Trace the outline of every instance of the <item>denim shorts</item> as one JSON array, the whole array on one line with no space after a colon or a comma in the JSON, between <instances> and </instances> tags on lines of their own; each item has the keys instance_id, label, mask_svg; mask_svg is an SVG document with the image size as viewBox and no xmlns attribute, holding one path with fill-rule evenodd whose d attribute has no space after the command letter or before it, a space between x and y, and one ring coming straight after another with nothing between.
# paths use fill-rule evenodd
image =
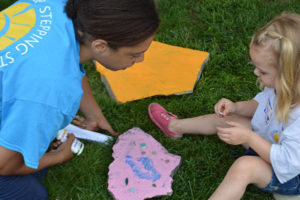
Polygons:
<instances>
[{"instance_id":1,"label":"denim shorts","mask_svg":"<svg viewBox=\"0 0 300 200\"><path fill-rule=\"evenodd\" d=\"M276 176L274 172L274 170L272 170L272 178L269 184L264 188L259 188L260 190L273 193L277 193L283 195L300 195L300 174L286 182L282 184L283 183L280 183ZM259 156L253 149L249 148L248 148L245 153L246 155L255 156Z\"/></svg>"}]
</instances>

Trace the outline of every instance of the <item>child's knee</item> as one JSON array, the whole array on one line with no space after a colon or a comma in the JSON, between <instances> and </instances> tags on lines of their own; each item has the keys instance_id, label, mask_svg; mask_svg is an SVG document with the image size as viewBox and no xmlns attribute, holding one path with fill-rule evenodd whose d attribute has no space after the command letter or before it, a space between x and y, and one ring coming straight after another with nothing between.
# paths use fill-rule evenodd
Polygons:
<instances>
[{"instance_id":1,"label":"child's knee","mask_svg":"<svg viewBox=\"0 0 300 200\"><path fill-rule=\"evenodd\" d=\"M255 164L253 162L253 156L243 156L239 158L233 163L233 164L230 169L231 170L238 176L241 177L243 177L250 180L250 178L255 170Z\"/></svg>"}]
</instances>

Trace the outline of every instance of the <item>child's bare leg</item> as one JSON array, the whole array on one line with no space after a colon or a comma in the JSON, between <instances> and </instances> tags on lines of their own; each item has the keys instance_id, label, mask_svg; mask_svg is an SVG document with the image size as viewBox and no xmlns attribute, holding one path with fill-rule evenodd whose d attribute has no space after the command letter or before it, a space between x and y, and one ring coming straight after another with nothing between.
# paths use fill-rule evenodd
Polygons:
<instances>
[{"instance_id":1,"label":"child's bare leg","mask_svg":"<svg viewBox=\"0 0 300 200\"><path fill-rule=\"evenodd\" d=\"M257 156L243 156L236 160L230 168L222 182L217 189L208 200L236 200L240 199L243 195L245 191L248 184L253 184L260 188L264 188L270 183L272 176L272 169L270 165L264 160Z\"/></svg>"},{"instance_id":2,"label":"child's bare leg","mask_svg":"<svg viewBox=\"0 0 300 200\"><path fill-rule=\"evenodd\" d=\"M227 127L226 121L232 121L241 123L245 126L251 128L251 119L249 118L244 117L236 115L232 115L221 118L214 114L207 114L209 115L205 115L192 118L180 119L171 119L171 120L168 127L170 131L181 134L187 133L190 134L194 134L211 135L216 133L216 127Z\"/></svg>"}]
</instances>

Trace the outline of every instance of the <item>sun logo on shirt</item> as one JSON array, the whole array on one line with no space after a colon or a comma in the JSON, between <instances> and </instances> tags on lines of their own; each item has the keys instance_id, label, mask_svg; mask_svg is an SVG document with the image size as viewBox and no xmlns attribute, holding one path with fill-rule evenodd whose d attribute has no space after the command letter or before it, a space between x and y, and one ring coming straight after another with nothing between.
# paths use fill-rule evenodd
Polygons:
<instances>
[{"instance_id":1,"label":"sun logo on shirt","mask_svg":"<svg viewBox=\"0 0 300 200\"><path fill-rule=\"evenodd\" d=\"M280 134L276 133L274 134L273 135L274 140L275 138L276 143L280 142L279 141L279 135Z\"/></svg>"},{"instance_id":2,"label":"sun logo on shirt","mask_svg":"<svg viewBox=\"0 0 300 200\"><path fill-rule=\"evenodd\" d=\"M1 12L0 13L0 50L2 50L14 43L24 36L34 27L36 20L36 14L34 8L30 5L32 4L24 3L19 3L12 6Z\"/></svg>"}]
</instances>

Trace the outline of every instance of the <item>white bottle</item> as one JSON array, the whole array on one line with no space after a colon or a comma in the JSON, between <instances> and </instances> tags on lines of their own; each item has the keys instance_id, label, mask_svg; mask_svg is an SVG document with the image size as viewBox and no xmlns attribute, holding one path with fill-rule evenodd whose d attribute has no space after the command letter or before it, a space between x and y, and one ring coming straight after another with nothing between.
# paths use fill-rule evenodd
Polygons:
<instances>
[{"instance_id":1,"label":"white bottle","mask_svg":"<svg viewBox=\"0 0 300 200\"><path fill-rule=\"evenodd\" d=\"M71 149L74 154L79 155L81 154L84 148L84 144L80 142L77 138L75 138L72 144ZM56 137L56 139L61 141L62 143L66 142L68 133L67 132L65 129L63 129L59 131Z\"/></svg>"}]
</instances>

